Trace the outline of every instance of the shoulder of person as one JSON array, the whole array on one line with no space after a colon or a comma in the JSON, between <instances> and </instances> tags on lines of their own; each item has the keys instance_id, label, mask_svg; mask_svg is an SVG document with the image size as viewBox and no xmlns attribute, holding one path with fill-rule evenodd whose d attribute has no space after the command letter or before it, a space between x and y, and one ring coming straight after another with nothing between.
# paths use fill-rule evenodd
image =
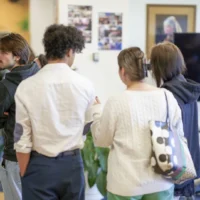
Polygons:
<instances>
[{"instance_id":1,"label":"shoulder of person","mask_svg":"<svg viewBox=\"0 0 200 200\"><path fill-rule=\"evenodd\" d=\"M85 76L80 74L76 72L74 72L74 74L77 78L78 81L81 86L86 88L87 89L94 89L94 84L91 82L93 81L91 81L86 77Z\"/></svg>"},{"instance_id":2,"label":"shoulder of person","mask_svg":"<svg viewBox=\"0 0 200 200\"><path fill-rule=\"evenodd\" d=\"M170 91L164 88L161 88L160 90L166 93L167 97L175 99L174 98L173 93Z\"/></svg>"},{"instance_id":3,"label":"shoulder of person","mask_svg":"<svg viewBox=\"0 0 200 200\"><path fill-rule=\"evenodd\" d=\"M162 88L162 90L166 93L169 104L170 107L174 107L178 106L178 103L172 92L169 91L169 90Z\"/></svg>"},{"instance_id":4,"label":"shoulder of person","mask_svg":"<svg viewBox=\"0 0 200 200\"><path fill-rule=\"evenodd\" d=\"M34 82L33 79L34 76L30 76L32 77L29 77L21 82L18 86L16 92L17 93L25 93L30 94L31 93L30 89L32 88L32 83Z\"/></svg>"},{"instance_id":5,"label":"shoulder of person","mask_svg":"<svg viewBox=\"0 0 200 200\"><path fill-rule=\"evenodd\" d=\"M124 99L124 95L117 95L109 97L106 103L107 105L112 104L116 104L122 102Z\"/></svg>"}]
</instances>

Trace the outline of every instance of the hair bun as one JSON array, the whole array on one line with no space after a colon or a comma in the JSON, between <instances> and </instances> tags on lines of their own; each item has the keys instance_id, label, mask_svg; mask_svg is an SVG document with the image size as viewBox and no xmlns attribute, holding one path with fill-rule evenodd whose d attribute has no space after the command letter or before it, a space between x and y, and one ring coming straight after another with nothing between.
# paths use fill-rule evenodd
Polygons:
<instances>
[{"instance_id":1,"label":"hair bun","mask_svg":"<svg viewBox=\"0 0 200 200\"><path fill-rule=\"evenodd\" d=\"M145 71L143 65L144 53L139 49L141 48L136 47L132 47L127 49L122 50L118 56L118 63L119 67L123 67L124 68L127 75L131 81L139 81L145 78L146 74L146 69Z\"/></svg>"},{"instance_id":2,"label":"hair bun","mask_svg":"<svg viewBox=\"0 0 200 200\"><path fill-rule=\"evenodd\" d=\"M144 58L144 54L140 49L139 47L137 52L136 50L134 53L134 54L137 60L138 59L143 59Z\"/></svg>"}]
</instances>

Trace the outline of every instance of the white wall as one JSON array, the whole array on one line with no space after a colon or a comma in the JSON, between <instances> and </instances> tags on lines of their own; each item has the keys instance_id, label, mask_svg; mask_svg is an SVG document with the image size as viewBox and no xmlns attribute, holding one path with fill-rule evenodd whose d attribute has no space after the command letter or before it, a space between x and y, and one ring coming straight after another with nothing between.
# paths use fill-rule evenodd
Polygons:
<instances>
[{"instance_id":1,"label":"white wall","mask_svg":"<svg viewBox=\"0 0 200 200\"><path fill-rule=\"evenodd\" d=\"M30 31L31 41L31 45L33 49L36 54L43 53L44 49L43 50L42 40L44 32L46 27L55 22L55 1L53 0L30 0Z\"/></svg>"},{"instance_id":2,"label":"white wall","mask_svg":"<svg viewBox=\"0 0 200 200\"><path fill-rule=\"evenodd\" d=\"M97 52L98 44L98 12L119 12L123 13L123 46L127 47L130 42L128 37L129 25L129 17L128 13L129 9L129 0L118 0L116 4L116 0L67 0L69 1L63 0L59 0L59 22L65 24L67 24L68 4L83 5L89 5L93 6L93 14L92 19L93 17L92 32L92 43L86 45L86 49L84 50L83 54L77 56L76 60L74 65L78 68L78 72L88 77L94 83L97 93L97 94L104 103L110 95L116 94L123 90L124 88L118 76L117 56L120 51L99 51L99 55L100 59L98 63L94 63L92 60L92 53Z\"/></svg>"},{"instance_id":3,"label":"white wall","mask_svg":"<svg viewBox=\"0 0 200 200\"><path fill-rule=\"evenodd\" d=\"M179 4L185 5L189 4L193 5L197 5L196 27L196 31L200 33L200 0L138 0L140 1L132 0L62 0L58 0L59 6L59 12L58 19L60 23L67 24L68 4L87 5L93 5L93 17L92 40L92 44L87 44L85 49L81 55L77 55L74 66L78 68L78 72L86 76L94 83L97 93L97 94L104 104L109 96L117 94L125 88L119 79L118 75L117 56L119 52L117 51L98 51L98 12L123 12L123 48L131 46L138 46L145 51L146 45L146 4ZM30 0L30 11L31 43L34 50L37 54L43 53L42 38L46 27L55 22L55 4L56 0ZM100 61L97 63L92 62L92 53L99 52ZM148 77L148 82L152 83L152 79Z\"/></svg>"}]
</instances>

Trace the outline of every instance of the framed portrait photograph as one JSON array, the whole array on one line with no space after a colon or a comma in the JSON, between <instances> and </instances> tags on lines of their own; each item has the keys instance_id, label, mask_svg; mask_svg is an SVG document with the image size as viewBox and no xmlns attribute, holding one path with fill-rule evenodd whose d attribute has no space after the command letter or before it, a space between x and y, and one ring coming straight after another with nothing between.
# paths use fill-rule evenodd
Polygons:
<instances>
[{"instance_id":1,"label":"framed portrait photograph","mask_svg":"<svg viewBox=\"0 0 200 200\"><path fill-rule=\"evenodd\" d=\"M174 33L190 33L195 32L196 18L196 6L192 5L147 5L147 17L146 48L146 52L148 56L152 47L156 44L165 41L174 42Z\"/></svg>"},{"instance_id":2,"label":"framed portrait photograph","mask_svg":"<svg viewBox=\"0 0 200 200\"><path fill-rule=\"evenodd\" d=\"M83 35L85 38L85 42L87 43L91 43L92 41L92 6L86 6L72 5L68 5L68 25L74 26L78 29L82 31Z\"/></svg>"},{"instance_id":3,"label":"framed portrait photograph","mask_svg":"<svg viewBox=\"0 0 200 200\"><path fill-rule=\"evenodd\" d=\"M98 49L101 50L121 50L122 48L122 13L99 13L99 30L98 45Z\"/></svg>"}]
</instances>

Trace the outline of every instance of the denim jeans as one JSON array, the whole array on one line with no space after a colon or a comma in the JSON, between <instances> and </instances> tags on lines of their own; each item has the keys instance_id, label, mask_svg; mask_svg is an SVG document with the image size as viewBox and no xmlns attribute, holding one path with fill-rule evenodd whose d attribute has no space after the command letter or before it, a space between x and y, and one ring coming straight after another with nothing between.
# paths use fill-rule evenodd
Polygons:
<instances>
[{"instance_id":1,"label":"denim jeans","mask_svg":"<svg viewBox=\"0 0 200 200\"><path fill-rule=\"evenodd\" d=\"M19 167L17 162L16 162L5 160L5 166L0 165L0 180L3 188L4 196L4 200L22 200L21 187L21 179L19 173Z\"/></svg>"}]
</instances>

